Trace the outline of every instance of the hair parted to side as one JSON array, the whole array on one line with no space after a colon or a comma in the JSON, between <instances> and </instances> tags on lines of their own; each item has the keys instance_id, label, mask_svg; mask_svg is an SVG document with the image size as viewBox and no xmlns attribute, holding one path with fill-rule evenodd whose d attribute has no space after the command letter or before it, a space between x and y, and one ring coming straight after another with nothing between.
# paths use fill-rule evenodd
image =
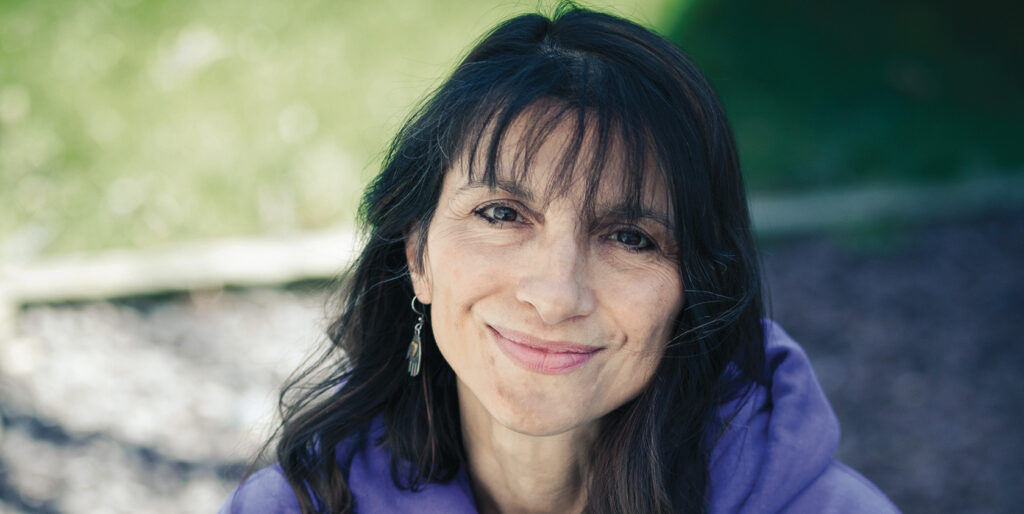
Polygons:
<instances>
[{"instance_id":1,"label":"hair parted to side","mask_svg":"<svg viewBox=\"0 0 1024 514\"><path fill-rule=\"evenodd\" d=\"M465 462L454 374L439 352L428 323L422 333L421 373L410 379L405 358L416 315L408 306L413 293L405 252L405 239L412 237L419 246L419 259L446 172L462 157L481 164L473 173L494 184L499 154L515 151L518 178L529 172L530 157L550 130L569 120L574 128L551 188L565 188L582 172L589 192L595 193L610 149L624 159L623 194L639 215L644 184L656 172L671 202L679 266L685 289L685 304L676 321L675 333L651 382L637 397L606 416L591 453L587 511L597 513L646 512L705 512L710 449L724 421L716 418L717 405L745 392L743 385L761 380L764 358L760 277L738 161L730 128L713 90L692 63L667 40L632 22L562 3L551 18L531 13L503 22L478 43L444 83L432 93L395 136L379 174L366 191L360 211L367 234L366 245L347 277L339 316L329 327L330 346L318 360L296 374L282 392L276 456L304 512L351 512L354 500L347 484L348 455L335 455L337 446L384 445L392 455L392 478L399 487L419 490L429 482L452 480ZM526 115L531 127L524 137L505 139L511 125ZM383 420L384 436L370 441L368 428L373 420Z\"/></svg>"}]
</instances>

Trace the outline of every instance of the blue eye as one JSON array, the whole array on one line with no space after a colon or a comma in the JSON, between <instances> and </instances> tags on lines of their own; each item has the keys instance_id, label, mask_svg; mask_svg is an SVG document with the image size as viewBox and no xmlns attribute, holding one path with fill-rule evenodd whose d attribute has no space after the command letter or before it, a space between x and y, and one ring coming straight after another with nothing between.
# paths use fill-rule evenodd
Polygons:
<instances>
[{"instance_id":1,"label":"blue eye","mask_svg":"<svg viewBox=\"0 0 1024 514\"><path fill-rule=\"evenodd\" d=\"M637 252L651 250L655 248L655 244L647 235L640 231L631 229L623 229L615 231L611 234L610 239L624 246L628 250Z\"/></svg>"},{"instance_id":2,"label":"blue eye","mask_svg":"<svg viewBox=\"0 0 1024 514\"><path fill-rule=\"evenodd\" d=\"M494 225L498 223L521 222L525 221L523 217L512 207L502 204L494 204L483 207L475 213Z\"/></svg>"}]
</instances>

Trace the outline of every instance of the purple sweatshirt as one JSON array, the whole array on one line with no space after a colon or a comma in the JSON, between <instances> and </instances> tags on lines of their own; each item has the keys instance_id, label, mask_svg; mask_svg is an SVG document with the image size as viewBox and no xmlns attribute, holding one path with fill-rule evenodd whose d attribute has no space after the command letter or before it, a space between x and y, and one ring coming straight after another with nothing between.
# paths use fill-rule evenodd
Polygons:
<instances>
[{"instance_id":1,"label":"purple sweatshirt","mask_svg":"<svg viewBox=\"0 0 1024 514\"><path fill-rule=\"evenodd\" d=\"M833 458L839 443L839 424L819 385L804 351L776 324L767 322L766 361L772 377L770 390L759 387L748 397L721 406L722 413L737 413L712 451L708 513L863 513L882 514L900 512L870 481ZM477 512L467 476L463 470L456 479L446 483L432 483L420 492L401 490L391 481L390 456L384 448L367 445L353 455L349 472L349 484L359 513L417 512L467 514ZM257 472L228 497L219 512L240 514L299 513L296 498L278 466L273 466Z\"/></svg>"}]
</instances>

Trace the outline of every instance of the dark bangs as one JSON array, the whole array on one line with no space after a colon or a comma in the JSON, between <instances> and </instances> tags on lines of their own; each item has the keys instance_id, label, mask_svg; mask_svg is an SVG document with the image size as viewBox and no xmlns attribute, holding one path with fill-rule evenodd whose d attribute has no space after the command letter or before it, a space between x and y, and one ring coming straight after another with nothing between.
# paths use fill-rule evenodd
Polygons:
<instances>
[{"instance_id":1,"label":"dark bangs","mask_svg":"<svg viewBox=\"0 0 1024 514\"><path fill-rule=\"evenodd\" d=\"M556 99L548 95L537 97L525 94L522 103L503 103L485 110L474 122L467 138L459 152L463 157L469 181L484 183L493 189L499 185L523 190L542 146L557 144L559 156L553 164L553 171L537 192L541 199L557 198L567 193L569 189L581 184L585 192L581 207L584 217L593 217L596 213L596 201L601 185L610 179L616 182L605 186L614 186L616 215L629 220L637 220L647 212L650 193L665 195L666 205L671 205L671 199L662 188L664 173L653 157L648 138L636 136L648 130L643 126L629 127L639 120L623 118L618 112L613 112L567 98ZM557 128L563 130L556 137L552 134Z\"/></svg>"},{"instance_id":2,"label":"dark bangs","mask_svg":"<svg viewBox=\"0 0 1024 514\"><path fill-rule=\"evenodd\" d=\"M451 108L446 141L453 159L466 158L470 179L495 187L500 180L520 184L526 179L537 152L556 128L568 128L558 163L543 192L549 198L563 194L580 181L585 186L584 211L592 214L597 190L609 172L618 183L617 205L624 208L623 217L637 219L644 213L644 197L658 185L671 185L671 170L689 165L688 158L654 134L681 134L677 109L663 93L670 85L653 84L637 66L636 45L623 33L621 58L610 57L605 48L616 43L580 24L574 24L572 12L557 18L556 24L537 14L512 19L482 41L455 72L436 99ZM666 194L669 206L676 205L674 195ZM515 125L515 138L509 135Z\"/></svg>"}]
</instances>

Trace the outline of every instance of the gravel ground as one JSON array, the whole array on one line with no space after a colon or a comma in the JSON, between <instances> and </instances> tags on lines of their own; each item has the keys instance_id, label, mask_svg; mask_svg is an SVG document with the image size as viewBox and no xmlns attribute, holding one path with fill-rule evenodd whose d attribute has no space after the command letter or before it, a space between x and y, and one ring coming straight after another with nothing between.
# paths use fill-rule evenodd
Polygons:
<instances>
[{"instance_id":1,"label":"gravel ground","mask_svg":"<svg viewBox=\"0 0 1024 514\"><path fill-rule=\"evenodd\" d=\"M277 386L319 339L326 318L323 291L295 287L194 293L118 301L29 306L21 312L15 338L0 342L0 513L213 512L269 428ZM765 266L772 293L773 315L807 349L845 430L839 456L873 480L906 512L1017 512L1024 501L1024 451L1017 430L1024 418L1024 390L1017 385L1024 363L1022 307L1024 303L1024 211L1004 216L911 229L774 242L766 246Z\"/></svg>"},{"instance_id":2,"label":"gravel ground","mask_svg":"<svg viewBox=\"0 0 1024 514\"><path fill-rule=\"evenodd\" d=\"M1020 512L1024 499L1024 450L1020 429L1024 421L1024 389L1020 385L1024 363L1024 315L1024 211L999 217L900 232L864 241L813 239L769 247L765 262L771 286L773 315L806 348L842 423L844 435L839 456L873 480L906 512L995 513Z\"/></svg>"}]
</instances>

